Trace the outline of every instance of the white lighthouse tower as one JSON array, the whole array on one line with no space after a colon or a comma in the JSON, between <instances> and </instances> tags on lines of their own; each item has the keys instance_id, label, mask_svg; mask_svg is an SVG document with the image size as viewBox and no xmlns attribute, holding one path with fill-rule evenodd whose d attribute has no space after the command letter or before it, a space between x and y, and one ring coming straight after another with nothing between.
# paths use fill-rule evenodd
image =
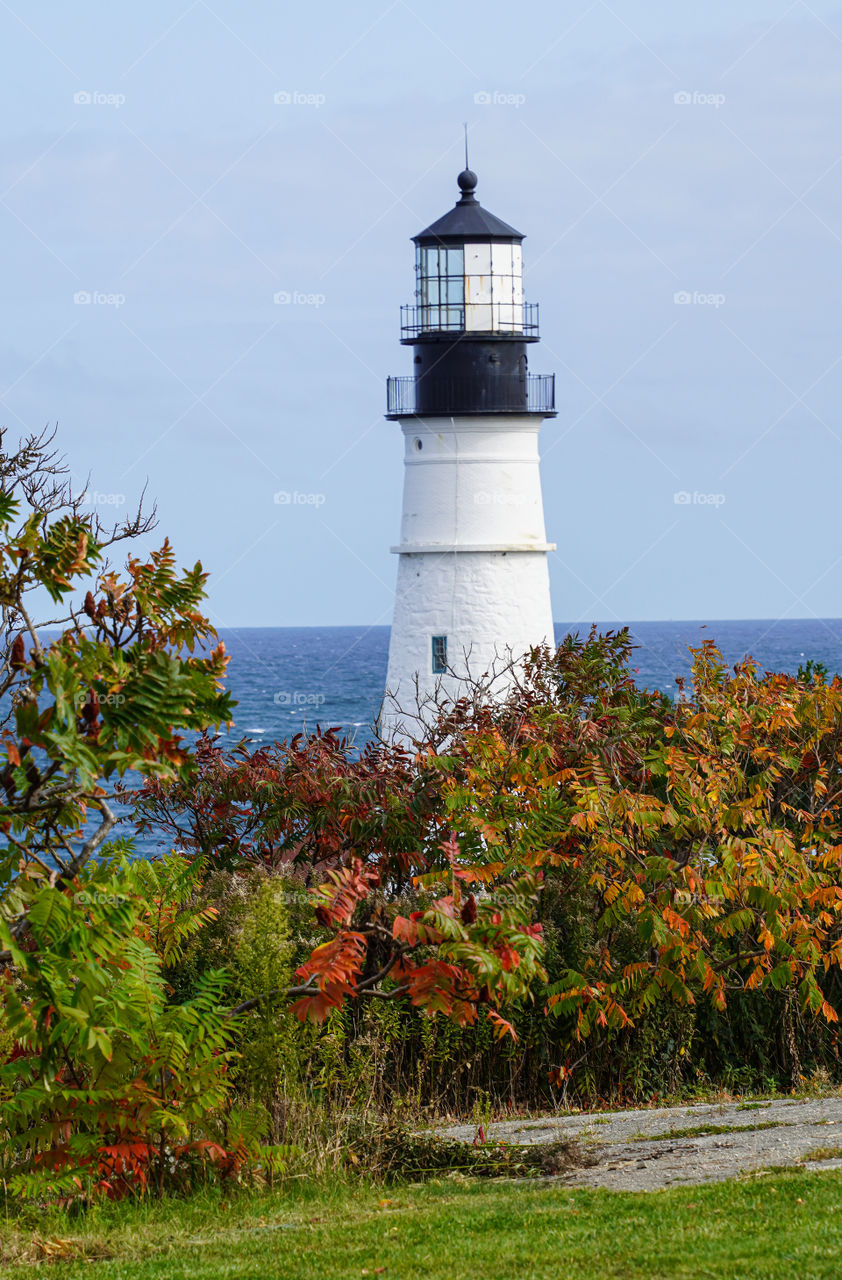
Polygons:
<instances>
[{"instance_id":1,"label":"white lighthouse tower","mask_svg":"<svg viewBox=\"0 0 842 1280\"><path fill-rule=\"evenodd\" d=\"M555 416L554 375L529 374L526 348L539 340L537 306L523 301L522 234L482 208L475 195L477 176L467 168L457 178L461 196L453 209L416 236L416 304L402 308L402 344L413 347L414 376L387 379L387 417L400 423L405 439L405 476L396 596L380 730L385 737L414 738L436 702L456 700L468 680L488 676L492 692L503 692L511 679L511 661L521 659L533 645L554 642L547 555L555 547L546 540L539 469L538 434L544 418Z\"/></svg>"}]
</instances>

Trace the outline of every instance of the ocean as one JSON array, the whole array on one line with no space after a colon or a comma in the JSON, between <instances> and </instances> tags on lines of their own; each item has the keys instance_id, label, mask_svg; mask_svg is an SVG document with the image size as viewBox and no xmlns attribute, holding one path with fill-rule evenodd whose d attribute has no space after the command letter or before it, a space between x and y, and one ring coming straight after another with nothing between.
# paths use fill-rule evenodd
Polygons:
<instances>
[{"instance_id":1,"label":"ocean","mask_svg":"<svg viewBox=\"0 0 842 1280\"><path fill-rule=\"evenodd\" d=\"M236 703L234 724L221 737L231 747L245 737L257 743L285 739L318 726L337 728L357 746L369 739L385 685L390 628L384 626L220 629L220 636L230 654L228 685ZM628 624L636 647L631 660L636 682L642 687L656 688L674 695L676 678L690 674L689 648L708 638L715 640L731 664L750 654L766 669L793 673L808 659L824 663L831 674L842 672L842 619L784 620L637 622ZM143 857L166 851L155 836L135 838L135 851ZM589 624L560 624L556 624L556 640L571 632L587 635ZM120 823L119 834L134 835L131 825ZM618 623L603 623L599 630L617 629Z\"/></svg>"},{"instance_id":2,"label":"ocean","mask_svg":"<svg viewBox=\"0 0 842 1280\"><path fill-rule=\"evenodd\" d=\"M219 632L231 656L228 685L238 705L228 739L233 742L246 735L256 741L286 738L319 725L338 728L358 743L369 737L385 684L389 637L388 626L224 629ZM713 638L731 664L751 654L764 669L793 673L808 659L824 663L832 675L842 670L842 619L783 620L634 622L628 624L636 648L631 662L638 685L675 694L677 677L690 674L689 647ZM571 632L587 635L589 624L556 623L556 640ZM600 630L617 629L619 623L598 623Z\"/></svg>"}]
</instances>

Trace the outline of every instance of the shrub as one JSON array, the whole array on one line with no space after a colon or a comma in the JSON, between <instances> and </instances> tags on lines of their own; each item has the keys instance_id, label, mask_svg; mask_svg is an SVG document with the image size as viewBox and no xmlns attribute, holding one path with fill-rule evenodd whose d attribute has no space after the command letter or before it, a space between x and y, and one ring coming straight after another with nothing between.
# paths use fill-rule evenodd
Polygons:
<instances>
[{"instance_id":1,"label":"shrub","mask_svg":"<svg viewBox=\"0 0 842 1280\"><path fill-rule=\"evenodd\" d=\"M317 947L297 968L298 984L289 991L301 1016L329 1019L328 1042L343 1045L335 1070L346 1080L367 1060L374 1097L396 1090L429 1104L464 1106L483 1093L514 1105L557 1097L640 1096L704 1086L709 1080L798 1082L807 1066L837 1069L835 1021L839 1004L842 685L809 670L795 677L760 673L749 659L730 673L713 644L696 651L692 688L680 688L678 701L634 687L627 634L567 639L554 654L539 650L503 705L472 698L446 709L428 744L411 760L385 743L355 756L332 734L225 757L215 746L205 757L201 787L147 788L140 805L144 822L166 813L166 830L188 851L200 849L211 794L216 794L233 848L241 822L248 821L248 860L261 848L263 865L310 883ZM474 1024L481 1011L504 1036L504 1044ZM372 1004L340 1014L344 1002ZM257 799L246 820L249 787ZM449 1029L438 1014L464 1026Z\"/></svg>"},{"instance_id":2,"label":"shrub","mask_svg":"<svg viewBox=\"0 0 842 1280\"><path fill-rule=\"evenodd\" d=\"M6 1131L4 1179L13 1194L103 1192L115 1196L152 1186L159 1191L183 1180L190 1165L237 1159L212 1137L213 1116L226 1102L233 1025L226 1019L222 1000L226 979L220 972L203 975L190 1002L168 1005L161 955L150 943L154 935L170 961L178 958L180 942L202 923L202 913L188 909L197 870L176 858L154 868L155 893L180 915L160 929L157 911L149 910L150 869L112 862L96 865L78 877L73 895L35 878L17 883L16 892L30 924L28 947L21 950L4 929L16 976L4 986L6 1017L17 1046L13 1058L1 1068L0 1124Z\"/></svg>"}]
</instances>

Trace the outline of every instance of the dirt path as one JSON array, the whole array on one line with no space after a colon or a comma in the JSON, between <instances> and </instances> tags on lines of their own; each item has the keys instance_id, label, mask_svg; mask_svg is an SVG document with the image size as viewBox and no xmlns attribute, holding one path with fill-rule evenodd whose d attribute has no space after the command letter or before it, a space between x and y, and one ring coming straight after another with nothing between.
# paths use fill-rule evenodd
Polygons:
<instances>
[{"instance_id":1,"label":"dirt path","mask_svg":"<svg viewBox=\"0 0 842 1280\"><path fill-rule=\"evenodd\" d=\"M653 1190L676 1184L697 1184L751 1174L758 1176L771 1166L815 1169L842 1168L842 1098L696 1105L687 1107L566 1115L538 1120L504 1121L492 1124L486 1137L519 1144L548 1144L563 1138L578 1139L595 1163L560 1178L571 1185L600 1187L618 1190ZM457 1125L444 1131L451 1137L472 1142L476 1131L474 1125Z\"/></svg>"}]
</instances>

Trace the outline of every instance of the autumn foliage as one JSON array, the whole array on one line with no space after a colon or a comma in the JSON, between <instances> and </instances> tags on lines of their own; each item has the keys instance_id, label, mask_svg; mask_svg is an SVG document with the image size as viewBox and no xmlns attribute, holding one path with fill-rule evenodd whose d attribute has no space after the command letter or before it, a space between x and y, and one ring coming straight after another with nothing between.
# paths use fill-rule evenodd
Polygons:
<instances>
[{"instance_id":1,"label":"autumn foliage","mask_svg":"<svg viewBox=\"0 0 842 1280\"><path fill-rule=\"evenodd\" d=\"M201 746L202 782L185 792L148 784L140 806L144 822L161 825L182 846L216 858L245 857L271 868L291 867L308 890L323 940L300 967L294 995L300 1016L318 1020L350 998L407 999L417 1008L471 1024L481 1013L503 1033L513 1030L505 1011L532 999L561 1024L571 1049L597 1031L631 1026L661 1002L681 1006L705 1000L722 1011L733 993L768 992L795 999L805 1014L835 1023L839 998L831 993L841 953L842 859L842 687L837 680L760 673L749 659L731 672L712 642L695 651L692 680L674 699L635 688L629 666L630 640L625 633L568 640L555 653L537 651L505 704L462 703L448 711L435 736L446 748L419 752L412 761L397 747L369 746L357 757L332 733L227 757L209 741ZM572 928L587 920L588 945L545 982L541 894L545 876L569 895Z\"/></svg>"},{"instance_id":2,"label":"autumn foliage","mask_svg":"<svg viewBox=\"0 0 842 1280\"><path fill-rule=\"evenodd\" d=\"M234 712L222 685L227 659L201 609L206 577L200 565L180 571L168 543L117 573L107 562L107 548L148 528L141 520L107 532L53 476L38 440L9 460L0 441L6 485L0 483L0 666L0 960L0 1165L3 1185L16 1195L119 1195L188 1187L198 1177L266 1177L286 1162L284 1082L296 1079L304 1097L330 1097L358 1042L379 1025L406 1054L377 1067L380 1097L408 1082L415 1097L431 1097L410 1038L454 1059L451 1077L468 1062L505 1070L508 1103L519 1100L514 1070L568 1096L595 1080L598 1055L608 1054L618 1097L629 1065L654 1048L678 1079L694 1039L708 1062L710 1045L779 1039L790 1082L800 1080L799 1045L816 1041L837 1071L836 1028L842 997L842 682L807 668L796 675L764 673L749 659L730 669L712 642L695 649L692 678L669 695L635 687L627 633L572 637L515 667L508 697L491 702L470 688L413 748L371 740L358 750L330 728L281 743L225 750L212 732ZM129 841L113 839L119 802L174 855L133 861ZM252 892L257 913L231 945L235 922L221 915ZM46 594L58 615L39 624L31 609ZM283 1054L300 1056L281 1081Z\"/></svg>"},{"instance_id":3,"label":"autumn foliage","mask_svg":"<svg viewBox=\"0 0 842 1280\"><path fill-rule=\"evenodd\" d=\"M454 832L442 793L438 760L418 764L398 749L369 744L358 756L332 732L248 752L244 746L227 755L208 738L198 744L199 780L169 788L150 779L138 799L138 817L144 829L158 828L181 849L223 867L259 866L270 872L289 871L309 894L313 920L325 938L298 969L299 984L289 992L299 1016L319 1022L348 998L400 1000L405 995L415 1007L471 1024L482 1012L498 1031L512 1030L500 1011L511 1000L529 997L532 981L545 977L540 960L540 923L535 920L540 877L510 860L503 864L492 846L464 848Z\"/></svg>"}]
</instances>

